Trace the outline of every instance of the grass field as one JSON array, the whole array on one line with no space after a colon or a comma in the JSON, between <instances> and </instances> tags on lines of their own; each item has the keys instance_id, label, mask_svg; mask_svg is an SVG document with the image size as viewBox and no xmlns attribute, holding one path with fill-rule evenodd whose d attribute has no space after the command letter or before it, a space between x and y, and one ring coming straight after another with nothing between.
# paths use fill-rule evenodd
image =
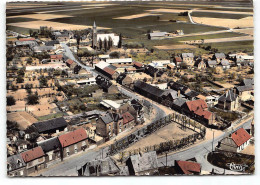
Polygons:
<instances>
[{"instance_id":1,"label":"grass field","mask_svg":"<svg viewBox=\"0 0 260 185\"><path fill-rule=\"evenodd\" d=\"M239 19L244 18L249 16L251 15L237 14L225 14L221 13L209 12L194 12L190 15L197 17L205 17L218 18L233 19Z\"/></svg>"},{"instance_id":2,"label":"grass field","mask_svg":"<svg viewBox=\"0 0 260 185\"><path fill-rule=\"evenodd\" d=\"M242 52L246 50L248 52L254 52L254 45L253 41L237 41L235 42L230 42L216 43L204 44L204 46L212 46L210 47L218 49L219 52L226 52L224 53L233 52Z\"/></svg>"}]
</instances>

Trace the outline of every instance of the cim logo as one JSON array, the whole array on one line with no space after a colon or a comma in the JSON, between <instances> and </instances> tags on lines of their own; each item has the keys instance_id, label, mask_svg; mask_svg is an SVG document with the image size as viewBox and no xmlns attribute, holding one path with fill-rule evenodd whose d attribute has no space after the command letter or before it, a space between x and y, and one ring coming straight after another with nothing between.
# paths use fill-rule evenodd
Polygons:
<instances>
[{"instance_id":1,"label":"cim logo","mask_svg":"<svg viewBox=\"0 0 260 185\"><path fill-rule=\"evenodd\" d=\"M227 166L228 166L230 170L240 172L244 172L246 167L248 167L248 165L242 164L236 164L232 162L233 163L228 163Z\"/></svg>"}]
</instances>

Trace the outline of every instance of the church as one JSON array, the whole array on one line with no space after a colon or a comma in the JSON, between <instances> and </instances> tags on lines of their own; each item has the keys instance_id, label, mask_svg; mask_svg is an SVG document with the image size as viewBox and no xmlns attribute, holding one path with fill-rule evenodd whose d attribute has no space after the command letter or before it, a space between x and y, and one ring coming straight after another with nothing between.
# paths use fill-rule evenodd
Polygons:
<instances>
[{"instance_id":1,"label":"church","mask_svg":"<svg viewBox=\"0 0 260 185\"><path fill-rule=\"evenodd\" d=\"M106 39L107 43L111 38L112 43L112 47L113 46L117 47L120 39L121 38L113 33L102 34L98 34L97 32L97 29L95 21L94 20L92 35L92 46L93 48L97 48L99 47L99 43L100 41L104 43Z\"/></svg>"}]
</instances>

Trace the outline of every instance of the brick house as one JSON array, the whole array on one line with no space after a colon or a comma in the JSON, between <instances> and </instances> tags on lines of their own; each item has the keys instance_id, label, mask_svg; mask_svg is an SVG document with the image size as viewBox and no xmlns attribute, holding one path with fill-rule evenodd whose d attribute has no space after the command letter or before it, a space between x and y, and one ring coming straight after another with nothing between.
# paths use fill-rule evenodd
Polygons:
<instances>
[{"instance_id":1,"label":"brick house","mask_svg":"<svg viewBox=\"0 0 260 185\"><path fill-rule=\"evenodd\" d=\"M61 135L58 137L62 150L61 155L62 153L62 158L64 158L79 152L80 151L84 150L88 147L87 134L85 129L81 128L71 132Z\"/></svg>"},{"instance_id":2,"label":"brick house","mask_svg":"<svg viewBox=\"0 0 260 185\"><path fill-rule=\"evenodd\" d=\"M113 130L115 130L114 119L114 115L111 113L106 113L106 114L97 119L96 124L96 130L97 134L107 139L108 139L114 136L115 131Z\"/></svg>"},{"instance_id":3,"label":"brick house","mask_svg":"<svg viewBox=\"0 0 260 185\"><path fill-rule=\"evenodd\" d=\"M115 129L116 134L118 134L134 126L135 126L135 118L128 112L123 113L121 116L120 116L118 121L116 123L116 128L115 126L116 131Z\"/></svg>"},{"instance_id":4,"label":"brick house","mask_svg":"<svg viewBox=\"0 0 260 185\"><path fill-rule=\"evenodd\" d=\"M41 147L39 146L37 147L32 149L21 153L21 156L26 165L25 170L25 172L27 175L35 172L44 168L45 167L44 162L45 164L45 155Z\"/></svg>"},{"instance_id":5,"label":"brick house","mask_svg":"<svg viewBox=\"0 0 260 185\"><path fill-rule=\"evenodd\" d=\"M182 57L183 63L184 63L188 66L190 66L188 67L194 66L194 57L193 53L182 53Z\"/></svg>"},{"instance_id":6,"label":"brick house","mask_svg":"<svg viewBox=\"0 0 260 185\"><path fill-rule=\"evenodd\" d=\"M45 154L45 164L53 160L59 159L60 157L60 145L59 141L57 137L53 137L55 138L51 138L38 143L38 146L41 146Z\"/></svg>"}]
</instances>

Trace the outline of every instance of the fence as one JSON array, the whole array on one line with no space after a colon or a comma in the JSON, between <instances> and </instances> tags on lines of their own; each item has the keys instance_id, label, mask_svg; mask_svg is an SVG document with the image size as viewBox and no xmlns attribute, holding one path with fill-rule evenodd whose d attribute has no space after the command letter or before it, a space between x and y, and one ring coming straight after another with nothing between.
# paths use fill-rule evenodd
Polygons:
<instances>
[{"instance_id":1,"label":"fence","mask_svg":"<svg viewBox=\"0 0 260 185\"><path fill-rule=\"evenodd\" d=\"M186 128L191 129L196 132L192 138L188 138L192 136L187 137L182 139L180 145L176 145L177 149L179 147L188 141L188 143L193 142L193 137L195 140L200 137L203 138L205 137L206 131L205 127L201 125L197 122L184 115L178 114L179 113L174 113L166 116L156 121L152 122L148 125L147 125L127 136L117 141L113 144L111 144L109 150L108 155L113 155L121 151L140 140L141 139L153 133L163 127L173 122L174 123L180 124L183 128Z\"/></svg>"}]
</instances>

